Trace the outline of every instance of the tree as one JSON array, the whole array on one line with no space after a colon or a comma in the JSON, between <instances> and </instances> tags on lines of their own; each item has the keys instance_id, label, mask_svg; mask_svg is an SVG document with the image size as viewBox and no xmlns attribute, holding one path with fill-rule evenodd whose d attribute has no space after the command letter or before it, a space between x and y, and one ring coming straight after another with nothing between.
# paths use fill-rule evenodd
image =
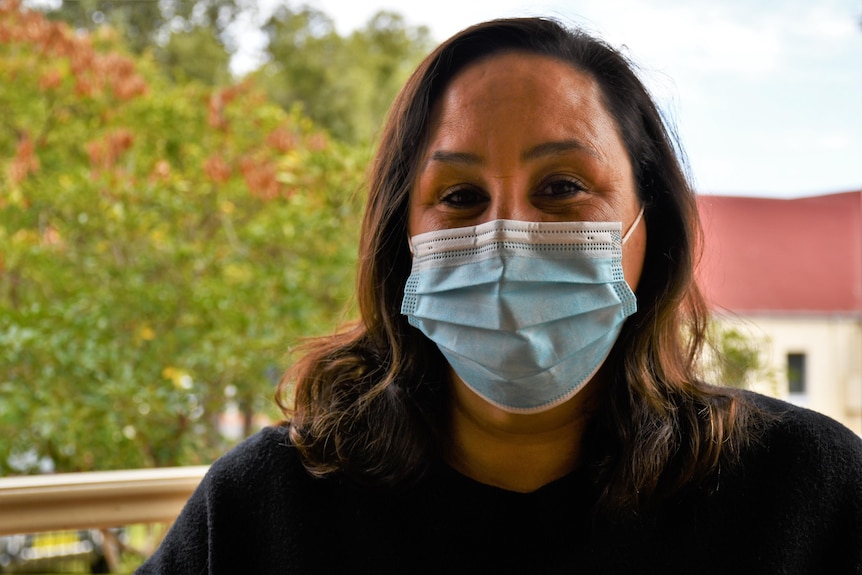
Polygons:
<instances>
[{"instance_id":1,"label":"tree","mask_svg":"<svg viewBox=\"0 0 862 575\"><path fill-rule=\"evenodd\" d=\"M156 53L160 64L165 73L176 82L183 83L193 80L209 86L220 86L232 83L229 68L230 56L211 29L204 26L195 26L188 29L171 33L165 45L159 48Z\"/></svg>"},{"instance_id":2,"label":"tree","mask_svg":"<svg viewBox=\"0 0 862 575\"><path fill-rule=\"evenodd\" d=\"M287 348L300 337L327 332L344 317L344 307L352 291L364 155L327 137L309 119L271 104L252 79L219 89L167 82L150 57L125 54L121 38L106 27L84 35L9 1L0 3L0 67L6 80L0 84L0 108L7 111L0 123L0 384L0 472L31 471L38 459L49 459L58 471L189 464L210 460L227 446L216 425L231 392L250 420L253 413L266 412Z\"/></svg>"},{"instance_id":3,"label":"tree","mask_svg":"<svg viewBox=\"0 0 862 575\"><path fill-rule=\"evenodd\" d=\"M274 100L287 110L297 108L337 139L354 143L368 143L376 133L398 89L432 45L427 26L412 27L397 13L382 11L374 15L363 27L344 37L338 33L331 18L320 10L305 4L297 5L283 0L262 27L269 40L267 51L269 60L257 74L257 80ZM255 13L254 4L231 0L169 0L138 2L115 0L81 0L73 2L66 1L49 16L67 22L76 29L93 31L106 24L117 30L135 54L152 52L164 73L176 82L198 81L213 87L230 83L229 61L236 48L231 28L243 14L249 16Z\"/></svg>"},{"instance_id":4,"label":"tree","mask_svg":"<svg viewBox=\"0 0 862 575\"><path fill-rule=\"evenodd\" d=\"M149 1L137 2L127 2L120 0L79 0L77 1L62 1L59 7L50 11L51 18L67 22L76 30L93 31L105 24L112 26L123 34L127 46L136 53L142 54L146 48L151 47L157 32L167 23L158 2Z\"/></svg>"},{"instance_id":5,"label":"tree","mask_svg":"<svg viewBox=\"0 0 862 575\"><path fill-rule=\"evenodd\" d=\"M376 133L393 98L414 67L430 48L431 43L428 28L408 26L401 15L390 12L379 12L362 28L345 37L339 35L331 18L317 9L307 6L295 8L283 4L263 27L269 39L268 50L270 58L258 75L271 97L287 109L298 107L319 125L326 128L334 137L351 142L368 142Z\"/></svg>"},{"instance_id":6,"label":"tree","mask_svg":"<svg viewBox=\"0 0 862 575\"><path fill-rule=\"evenodd\" d=\"M773 383L774 375L764 357L764 348L767 342L750 334L744 333L741 329L713 320L708 329L708 346L702 363L706 381L722 385L740 388L748 388L756 384Z\"/></svg>"},{"instance_id":7,"label":"tree","mask_svg":"<svg viewBox=\"0 0 862 575\"><path fill-rule=\"evenodd\" d=\"M65 1L47 15L53 19L69 23L74 29L92 32L108 24L120 33L126 46L139 56L150 50L167 75L177 81L197 80L209 85L224 85L230 81L228 65L230 55L235 49L230 40L228 29L242 11L236 0L164 0L154 1L94 0Z\"/></svg>"}]
</instances>

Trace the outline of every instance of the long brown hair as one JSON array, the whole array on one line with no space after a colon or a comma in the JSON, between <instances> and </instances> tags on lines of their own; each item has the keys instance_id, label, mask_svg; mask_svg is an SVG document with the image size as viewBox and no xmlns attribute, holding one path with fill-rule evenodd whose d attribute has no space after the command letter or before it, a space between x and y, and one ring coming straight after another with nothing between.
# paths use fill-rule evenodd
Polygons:
<instances>
[{"instance_id":1,"label":"long brown hair","mask_svg":"<svg viewBox=\"0 0 862 575\"><path fill-rule=\"evenodd\" d=\"M420 475L437 454L445 430L447 399L443 358L434 345L400 315L400 306L411 263L407 240L408 198L428 135L430 111L455 74L472 63L502 51L524 51L560 60L591 76L599 85L605 105L615 119L632 164L639 197L645 207L648 234L644 270L637 290L638 312L627 321L609 360L611 372L608 405L589 431L599 439L592 455L600 507L617 510L643 508L711 475L723 461L730 461L745 440L745 405L731 394L699 383L695 369L706 326L706 310L693 276L700 231L694 195L683 172L676 148L653 101L624 56L598 39L545 18L494 20L466 29L439 46L415 71L392 106L369 177L367 205L362 228L357 284L360 323L337 335L312 341L279 385L278 402L290 420L291 437L311 474L322 475L337 472L377 485L397 485ZM286 398L291 385L296 385L293 407Z\"/></svg>"}]
</instances>

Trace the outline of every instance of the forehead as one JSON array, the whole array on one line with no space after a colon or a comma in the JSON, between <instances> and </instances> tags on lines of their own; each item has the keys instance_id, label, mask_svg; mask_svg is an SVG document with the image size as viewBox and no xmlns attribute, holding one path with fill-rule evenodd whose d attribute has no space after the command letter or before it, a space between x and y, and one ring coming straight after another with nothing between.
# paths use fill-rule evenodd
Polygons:
<instances>
[{"instance_id":1,"label":"forehead","mask_svg":"<svg viewBox=\"0 0 862 575\"><path fill-rule=\"evenodd\" d=\"M430 142L443 137L450 139L482 138L489 131L499 132L514 124L522 137L529 137L529 132L543 132L541 137L564 137L575 132L589 140L617 137L617 124L604 105L600 87L591 76L568 63L548 56L522 52L505 52L487 57L471 64L454 76L433 107L429 127Z\"/></svg>"},{"instance_id":2,"label":"forehead","mask_svg":"<svg viewBox=\"0 0 862 575\"><path fill-rule=\"evenodd\" d=\"M528 93L538 87L550 88L556 87L565 89L575 83L582 89L593 83L591 76L566 61L546 55L522 51L513 50L490 54L468 64L451 78L444 92L444 96L450 96L454 93L461 93L481 82L485 88L514 89Z\"/></svg>"}]
</instances>

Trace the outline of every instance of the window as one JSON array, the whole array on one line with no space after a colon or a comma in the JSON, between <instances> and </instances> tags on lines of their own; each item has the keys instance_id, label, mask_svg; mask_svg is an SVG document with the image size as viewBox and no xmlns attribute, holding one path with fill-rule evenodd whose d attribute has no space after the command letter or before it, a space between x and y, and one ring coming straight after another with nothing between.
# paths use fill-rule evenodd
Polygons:
<instances>
[{"instance_id":1,"label":"window","mask_svg":"<svg viewBox=\"0 0 862 575\"><path fill-rule=\"evenodd\" d=\"M787 368L788 390L791 395L803 395L807 392L806 377L806 355L803 353L787 353Z\"/></svg>"}]
</instances>

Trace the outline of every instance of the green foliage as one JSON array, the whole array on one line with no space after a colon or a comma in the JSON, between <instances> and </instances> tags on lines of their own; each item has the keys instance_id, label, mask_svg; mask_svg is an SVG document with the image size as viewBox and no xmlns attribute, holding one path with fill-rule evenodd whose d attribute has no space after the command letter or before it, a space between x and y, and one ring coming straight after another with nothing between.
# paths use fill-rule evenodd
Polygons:
<instances>
[{"instance_id":1,"label":"green foliage","mask_svg":"<svg viewBox=\"0 0 862 575\"><path fill-rule=\"evenodd\" d=\"M334 137L346 142L367 144L375 135L395 94L421 59L433 47L428 28L408 26L401 14L384 11L377 13L361 28L346 36L340 36L328 14L306 4L296 6L288 0L282 0L262 28L269 40L266 52L269 61L256 73L258 84L286 110L298 109ZM112 26L136 55L151 51L163 74L180 84L193 80L211 86L226 85L230 80L228 63L234 50L228 30L245 10L246 20L251 22L254 4L244 5L236 0L165 0L148 2L126 2L115 0L66 0L49 16L69 23L77 29L96 31L103 23Z\"/></svg>"},{"instance_id":2,"label":"green foliage","mask_svg":"<svg viewBox=\"0 0 862 575\"><path fill-rule=\"evenodd\" d=\"M737 328L723 325L715 320L710 326L708 336L709 350L703 363L706 381L720 385L741 388L747 388L755 384L768 383L774 379L768 364L762 355L767 342L750 334L745 333Z\"/></svg>"},{"instance_id":3,"label":"green foliage","mask_svg":"<svg viewBox=\"0 0 862 575\"><path fill-rule=\"evenodd\" d=\"M263 27L269 38L268 52L271 59L259 73L260 80L274 99L287 109L297 106L317 123L329 130L334 137L347 141L366 142L373 137L398 89L431 46L428 29L424 27L408 27L401 15L389 12L379 12L362 28L345 37L338 35L331 18L322 12L308 6L293 9L282 5Z\"/></svg>"},{"instance_id":4,"label":"green foliage","mask_svg":"<svg viewBox=\"0 0 862 575\"><path fill-rule=\"evenodd\" d=\"M190 464L209 461L227 447L216 426L229 401L224 389L232 389L249 425L253 413L267 413L286 350L299 337L327 332L340 321L352 291L364 155L329 139L306 118L273 105L251 79L219 90L167 81L151 58L124 56L122 42L106 28L84 36L9 2L0 4L0 109L8 110L0 122L0 455L49 457L59 471ZM6 456L0 459L0 474L13 471Z\"/></svg>"},{"instance_id":5,"label":"green foliage","mask_svg":"<svg viewBox=\"0 0 862 575\"><path fill-rule=\"evenodd\" d=\"M210 29L202 26L197 26L186 30L172 33L165 45L157 50L157 57L162 68L176 83L185 83L192 80L211 86L217 86L230 84L229 55Z\"/></svg>"},{"instance_id":6,"label":"green foliage","mask_svg":"<svg viewBox=\"0 0 862 575\"><path fill-rule=\"evenodd\" d=\"M139 56L150 50L167 76L179 82L195 80L211 85L223 85L229 82L228 64L232 46L228 46L229 35L225 32L241 12L236 0L197 0L192 2L184 0L137 1L103 0L64 0L57 9L48 12L50 18L68 23L77 30L93 31L107 25L118 31L123 38L125 45Z\"/></svg>"},{"instance_id":7,"label":"green foliage","mask_svg":"<svg viewBox=\"0 0 862 575\"><path fill-rule=\"evenodd\" d=\"M128 47L139 54L151 45L156 33L167 22L157 1L142 1L130 2L119 0L77 0L75 1L63 1L58 8L51 13L52 18L69 23L74 29L92 31L105 23L123 32Z\"/></svg>"},{"instance_id":8,"label":"green foliage","mask_svg":"<svg viewBox=\"0 0 862 575\"><path fill-rule=\"evenodd\" d=\"M94 31L104 25L109 25L120 31L128 48L139 55L175 31L188 31L193 27L209 28L218 36L222 36L241 11L236 0L140 0L136 1L122 0L61 0L60 5L48 13L49 18L68 23L76 30Z\"/></svg>"}]
</instances>

